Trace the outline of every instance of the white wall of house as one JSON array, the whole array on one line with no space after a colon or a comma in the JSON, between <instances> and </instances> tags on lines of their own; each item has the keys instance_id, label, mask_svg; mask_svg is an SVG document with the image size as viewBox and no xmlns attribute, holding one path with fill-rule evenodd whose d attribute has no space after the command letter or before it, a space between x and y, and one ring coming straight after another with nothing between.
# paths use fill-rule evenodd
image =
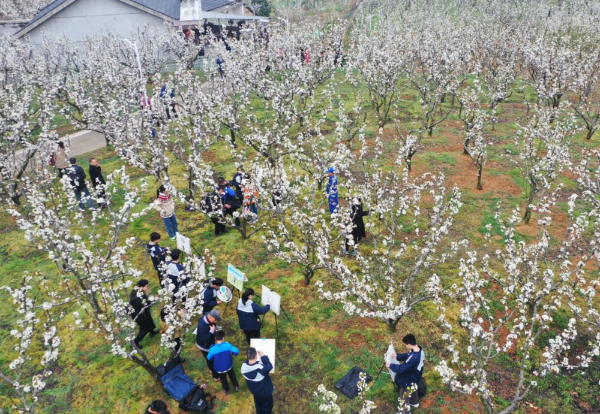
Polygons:
<instances>
[{"instance_id":1,"label":"white wall of house","mask_svg":"<svg viewBox=\"0 0 600 414\"><path fill-rule=\"evenodd\" d=\"M160 31L164 30L164 20L158 17L116 0L77 0L28 33L33 44L42 44L42 33L56 37L65 36L75 42L83 42L87 36L91 36L101 32L112 31L126 38L139 28L149 25L154 30Z\"/></svg>"}]
</instances>

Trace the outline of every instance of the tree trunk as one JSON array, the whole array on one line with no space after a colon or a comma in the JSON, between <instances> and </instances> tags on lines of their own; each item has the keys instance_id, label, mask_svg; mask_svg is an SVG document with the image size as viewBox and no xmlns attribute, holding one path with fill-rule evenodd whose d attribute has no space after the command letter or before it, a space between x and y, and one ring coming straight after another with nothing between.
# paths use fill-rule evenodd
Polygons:
<instances>
[{"instance_id":1,"label":"tree trunk","mask_svg":"<svg viewBox=\"0 0 600 414\"><path fill-rule=\"evenodd\" d=\"M465 155L469 155L468 146L470 142L470 139L466 139L463 145L463 154Z\"/></svg>"},{"instance_id":2,"label":"tree trunk","mask_svg":"<svg viewBox=\"0 0 600 414\"><path fill-rule=\"evenodd\" d=\"M586 140L591 140L592 137L596 131L596 129L592 128L588 128L587 131L586 136Z\"/></svg>"},{"instance_id":3,"label":"tree trunk","mask_svg":"<svg viewBox=\"0 0 600 414\"><path fill-rule=\"evenodd\" d=\"M191 169L189 172L188 182L189 198L190 196L192 200L195 200L197 187L195 181L195 174L194 174Z\"/></svg>"},{"instance_id":4,"label":"tree trunk","mask_svg":"<svg viewBox=\"0 0 600 414\"><path fill-rule=\"evenodd\" d=\"M306 286L309 286L310 282L314 275L314 270L309 267L305 267L304 272L304 281Z\"/></svg>"},{"instance_id":5,"label":"tree trunk","mask_svg":"<svg viewBox=\"0 0 600 414\"><path fill-rule=\"evenodd\" d=\"M19 206L21 205L20 200L20 195L12 195L14 196L10 196L10 198L15 204L15 205Z\"/></svg>"},{"instance_id":6,"label":"tree trunk","mask_svg":"<svg viewBox=\"0 0 600 414\"><path fill-rule=\"evenodd\" d=\"M240 232L243 240L247 240L248 239L247 224L247 217L246 219L245 217L240 219L240 223L241 225L238 229Z\"/></svg>"},{"instance_id":7,"label":"tree trunk","mask_svg":"<svg viewBox=\"0 0 600 414\"><path fill-rule=\"evenodd\" d=\"M524 223L528 224L530 221L532 214L532 209L530 206L532 205L535 194L535 193L532 189L527 201L527 204L525 214L523 219Z\"/></svg>"},{"instance_id":8,"label":"tree trunk","mask_svg":"<svg viewBox=\"0 0 600 414\"><path fill-rule=\"evenodd\" d=\"M237 148L236 141L236 136L235 132L233 128L229 128L230 134L230 139L231 143L234 148Z\"/></svg>"},{"instance_id":9,"label":"tree trunk","mask_svg":"<svg viewBox=\"0 0 600 414\"><path fill-rule=\"evenodd\" d=\"M399 318L397 319L388 319L386 322L391 333L392 332L396 332L396 328L400 320Z\"/></svg>"},{"instance_id":10,"label":"tree trunk","mask_svg":"<svg viewBox=\"0 0 600 414\"><path fill-rule=\"evenodd\" d=\"M405 162L408 170L410 173L412 166L412 155L408 155L405 159Z\"/></svg>"},{"instance_id":11,"label":"tree trunk","mask_svg":"<svg viewBox=\"0 0 600 414\"><path fill-rule=\"evenodd\" d=\"M143 368L154 380L159 382L160 384L160 380L158 377L156 367L150 363L147 359L138 357L134 355L131 359L132 361ZM131 343L133 347L133 339Z\"/></svg>"},{"instance_id":12,"label":"tree trunk","mask_svg":"<svg viewBox=\"0 0 600 414\"><path fill-rule=\"evenodd\" d=\"M483 165L480 165L478 168L477 188L479 190L483 190L482 181L482 175Z\"/></svg>"},{"instance_id":13,"label":"tree trunk","mask_svg":"<svg viewBox=\"0 0 600 414\"><path fill-rule=\"evenodd\" d=\"M317 181L317 190L320 191L322 190L324 179L322 178L318 178Z\"/></svg>"},{"instance_id":14,"label":"tree trunk","mask_svg":"<svg viewBox=\"0 0 600 414\"><path fill-rule=\"evenodd\" d=\"M490 397L486 397L480 396L480 400L486 409L488 413L488 414L492 414L495 412L494 409L493 404L489 398Z\"/></svg>"}]
</instances>

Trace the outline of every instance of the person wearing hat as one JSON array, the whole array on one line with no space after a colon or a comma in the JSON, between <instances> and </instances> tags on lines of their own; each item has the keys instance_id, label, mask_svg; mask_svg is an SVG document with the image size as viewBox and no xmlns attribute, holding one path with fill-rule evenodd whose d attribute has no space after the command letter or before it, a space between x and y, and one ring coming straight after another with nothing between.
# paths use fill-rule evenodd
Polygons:
<instances>
[{"instance_id":1,"label":"person wearing hat","mask_svg":"<svg viewBox=\"0 0 600 414\"><path fill-rule=\"evenodd\" d=\"M214 309L201 317L198 323L196 334L196 344L206 360L208 369L213 377L214 381L220 381L220 375L214 370L214 362L208 359L208 355L211 346L215 344L215 339L216 323L221 321L221 315L219 311Z\"/></svg>"},{"instance_id":2,"label":"person wearing hat","mask_svg":"<svg viewBox=\"0 0 600 414\"><path fill-rule=\"evenodd\" d=\"M338 196L338 181L335 175L335 167L330 167L327 171L329 176L329 180L326 189L327 193L330 212L332 214L335 212L339 205Z\"/></svg>"},{"instance_id":3,"label":"person wearing hat","mask_svg":"<svg viewBox=\"0 0 600 414\"><path fill-rule=\"evenodd\" d=\"M146 279L142 279L137 282L136 286L130 294L131 316L138 325L139 329L138 335L134 339L135 347L142 349L140 342L149 332L152 338L159 333L153 320L150 311L150 307L151 303L147 297L147 293L149 290L149 281Z\"/></svg>"}]
</instances>

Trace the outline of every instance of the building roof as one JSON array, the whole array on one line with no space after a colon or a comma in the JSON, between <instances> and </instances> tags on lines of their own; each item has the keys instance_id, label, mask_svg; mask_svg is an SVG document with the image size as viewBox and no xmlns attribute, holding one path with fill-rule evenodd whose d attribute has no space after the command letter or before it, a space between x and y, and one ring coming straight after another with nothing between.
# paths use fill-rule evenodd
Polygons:
<instances>
[{"instance_id":1,"label":"building roof","mask_svg":"<svg viewBox=\"0 0 600 414\"><path fill-rule=\"evenodd\" d=\"M40 11L25 27L26 28L31 25L35 23L42 18L61 6L65 3L68 2L70 3L75 0L55 0L42 9Z\"/></svg>"},{"instance_id":2,"label":"building roof","mask_svg":"<svg viewBox=\"0 0 600 414\"><path fill-rule=\"evenodd\" d=\"M226 6L234 2L235 1L227 0L201 0L201 8L203 12L208 12L224 6Z\"/></svg>"},{"instance_id":3,"label":"building roof","mask_svg":"<svg viewBox=\"0 0 600 414\"><path fill-rule=\"evenodd\" d=\"M169 20L179 20L180 12L180 0L117 0L131 6ZM16 34L17 37L24 35L34 28L62 10L77 0L54 0L40 11L35 17Z\"/></svg>"},{"instance_id":4,"label":"building roof","mask_svg":"<svg viewBox=\"0 0 600 414\"><path fill-rule=\"evenodd\" d=\"M198 23L206 20L268 20L268 17L239 15L226 13L212 12L203 12L192 16L188 16L188 20L180 20L178 25L188 25L194 23Z\"/></svg>"},{"instance_id":5,"label":"building roof","mask_svg":"<svg viewBox=\"0 0 600 414\"><path fill-rule=\"evenodd\" d=\"M175 20L179 20L180 12L180 0L131 0L132 2L148 8L153 10L159 13L169 17Z\"/></svg>"}]
</instances>

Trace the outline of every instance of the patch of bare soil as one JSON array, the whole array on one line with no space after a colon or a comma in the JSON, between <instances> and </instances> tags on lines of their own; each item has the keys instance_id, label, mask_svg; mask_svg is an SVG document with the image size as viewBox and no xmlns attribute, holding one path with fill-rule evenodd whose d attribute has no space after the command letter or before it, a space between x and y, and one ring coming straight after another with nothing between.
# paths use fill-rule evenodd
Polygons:
<instances>
[{"instance_id":1,"label":"patch of bare soil","mask_svg":"<svg viewBox=\"0 0 600 414\"><path fill-rule=\"evenodd\" d=\"M458 157L454 168L457 172L453 174L449 174L446 182L455 184L461 189L467 189L475 193L518 196L522 193L522 189L516 185L510 177L506 175L494 176L489 173L493 166L491 165L486 165L483 170L483 175L482 179L483 189L479 191L476 187L477 183L477 170L469 155L462 154Z\"/></svg>"},{"instance_id":2,"label":"patch of bare soil","mask_svg":"<svg viewBox=\"0 0 600 414\"><path fill-rule=\"evenodd\" d=\"M293 270L274 269L269 271L264 275L265 278L270 280L274 280L286 277L287 276L292 276L293 274Z\"/></svg>"},{"instance_id":3,"label":"patch of bare soil","mask_svg":"<svg viewBox=\"0 0 600 414\"><path fill-rule=\"evenodd\" d=\"M472 413L484 412L484 408L480 402L479 398L474 395L470 395L460 394L460 398L455 398L455 394L448 394L448 392L443 390L436 390L427 394L427 396L419 402L420 404L419 409L423 412L436 412L441 414ZM444 401L440 408L440 400Z\"/></svg>"}]
</instances>

